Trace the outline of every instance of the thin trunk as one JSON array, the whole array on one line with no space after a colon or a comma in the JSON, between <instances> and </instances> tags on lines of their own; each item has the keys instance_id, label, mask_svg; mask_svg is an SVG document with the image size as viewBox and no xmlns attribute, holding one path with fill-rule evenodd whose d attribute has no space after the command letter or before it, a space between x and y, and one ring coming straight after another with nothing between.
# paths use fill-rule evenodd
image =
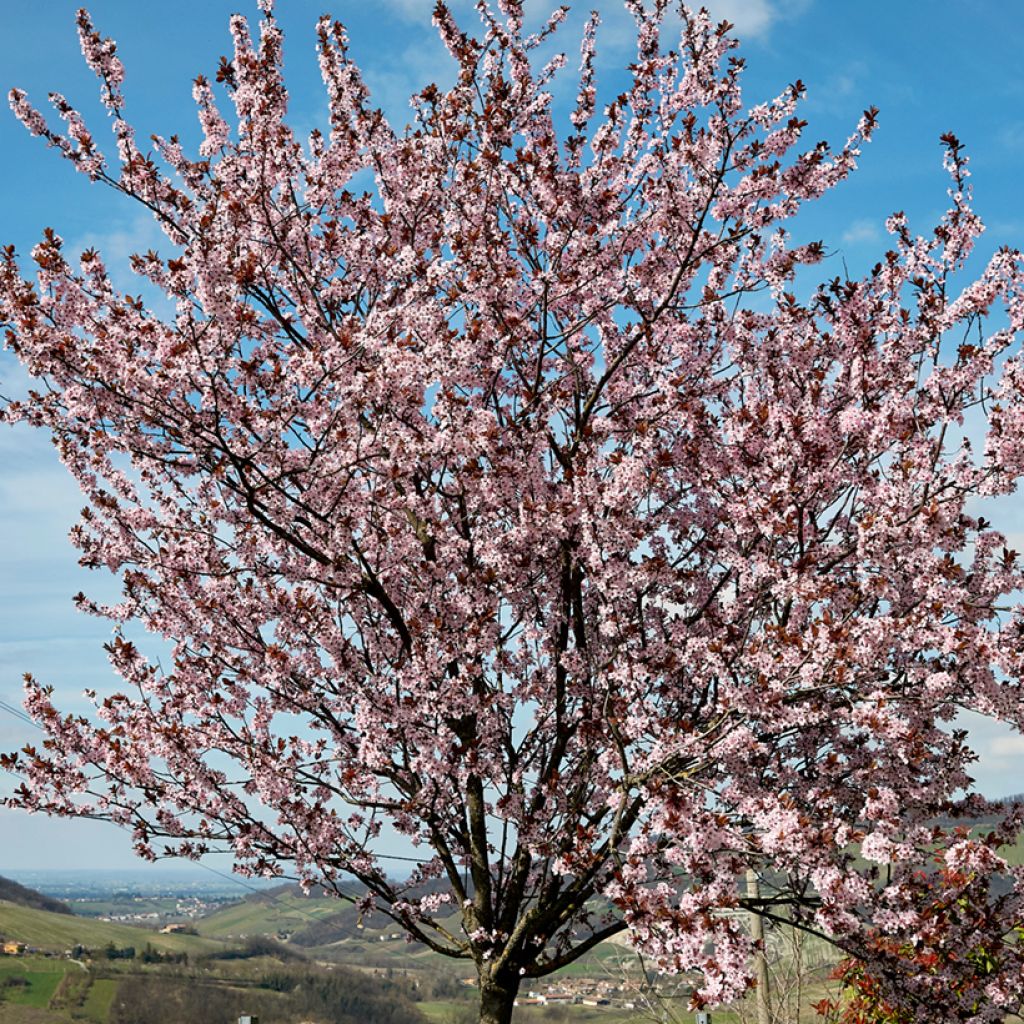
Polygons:
<instances>
[{"instance_id":1,"label":"thin trunk","mask_svg":"<svg viewBox=\"0 0 1024 1024\"><path fill-rule=\"evenodd\" d=\"M767 957L764 942L763 920L760 915L752 911L750 915L750 928L751 936L761 947L754 952L754 963L756 986L754 994L755 998L758 1024L771 1024L771 1017ZM747 873L746 882L748 898L755 900L759 898L759 883L756 871L750 869Z\"/></svg>"},{"instance_id":2,"label":"thin trunk","mask_svg":"<svg viewBox=\"0 0 1024 1024\"><path fill-rule=\"evenodd\" d=\"M479 1020L480 1024L510 1024L513 1015L514 1003L520 984L519 974L504 973L497 977L483 968L480 973L480 1011Z\"/></svg>"}]
</instances>

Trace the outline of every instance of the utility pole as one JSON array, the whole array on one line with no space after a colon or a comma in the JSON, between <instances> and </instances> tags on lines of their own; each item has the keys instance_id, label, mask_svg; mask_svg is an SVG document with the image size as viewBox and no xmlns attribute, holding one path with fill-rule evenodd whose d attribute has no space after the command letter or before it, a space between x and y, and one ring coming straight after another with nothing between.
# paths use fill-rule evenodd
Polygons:
<instances>
[{"instance_id":1,"label":"utility pole","mask_svg":"<svg viewBox=\"0 0 1024 1024\"><path fill-rule=\"evenodd\" d=\"M754 968L756 984L755 995L758 1024L771 1024L767 952L765 947L763 921L762 916L751 909L750 914L750 931L752 939L759 947L754 954ZM760 895L758 873L752 868L747 870L746 879L747 898L756 901Z\"/></svg>"}]
</instances>

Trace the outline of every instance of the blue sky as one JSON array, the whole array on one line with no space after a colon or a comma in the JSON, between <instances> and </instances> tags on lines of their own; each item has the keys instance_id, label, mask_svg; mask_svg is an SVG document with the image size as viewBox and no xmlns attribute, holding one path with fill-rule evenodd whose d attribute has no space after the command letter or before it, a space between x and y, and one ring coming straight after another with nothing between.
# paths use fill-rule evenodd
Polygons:
<instances>
[{"instance_id":1,"label":"blue sky","mask_svg":"<svg viewBox=\"0 0 1024 1024\"><path fill-rule=\"evenodd\" d=\"M841 143L869 104L880 107L880 130L861 160L861 170L801 221L797 234L824 238L833 254L826 275L864 270L886 249L882 222L891 211L905 209L917 229L926 232L944 208L946 182L938 136L952 129L971 154L977 209L988 226L979 259L1003 243L1024 246L1024 206L1020 186L1024 138L1024 6L995 0L904 2L817 0L715 0L711 11L736 23L748 64L746 95L750 105L773 96L798 77L808 85L807 137ZM104 690L110 675L101 646L108 636L106 625L74 613L70 597L80 589L109 594L110 584L77 568L66 534L82 501L42 436L5 428L0 439L0 701L18 705L23 671L56 685L63 705L75 709L85 686ZM213 74L219 56L230 51L226 17L236 9L255 16L255 0L180 0L174 5L99 0L89 7L98 29L116 38L127 69L126 105L140 137L178 133L187 142L197 137L190 81L199 73ZM324 9L345 21L374 94L395 121L404 122L407 96L430 81L448 82L451 67L429 23L431 0L277 0L284 31L293 123L305 131L323 123L326 109L313 49L315 19ZM112 269L125 266L129 252L160 246L161 238L152 221L108 190L92 185L26 133L6 110L0 112L0 240L26 254L46 226L54 227L73 251L95 245ZM42 106L49 90L61 91L86 113L99 140L105 136L94 83L79 55L74 22L75 1L51 0L34 5L0 2L0 88L23 87ZM136 866L127 839L108 826L90 822L62 822L0 810L0 872L42 868ZM969 723L982 760L976 772L979 789L992 796L1024 790L1024 740L982 723ZM599 40L607 82L612 68L629 60L628 23L617 0L577 4L576 17L595 5L607 21ZM1023 503L1015 499L986 514L1024 545ZM0 709L0 749L11 749L34 737L30 728ZM0 356L0 391L14 393L24 382L8 356ZM574 67L575 29L562 36ZM117 282L132 291L131 276L123 271ZM547 6L546 0L529 0L533 13ZM15 781L0 774L0 794Z\"/></svg>"}]
</instances>

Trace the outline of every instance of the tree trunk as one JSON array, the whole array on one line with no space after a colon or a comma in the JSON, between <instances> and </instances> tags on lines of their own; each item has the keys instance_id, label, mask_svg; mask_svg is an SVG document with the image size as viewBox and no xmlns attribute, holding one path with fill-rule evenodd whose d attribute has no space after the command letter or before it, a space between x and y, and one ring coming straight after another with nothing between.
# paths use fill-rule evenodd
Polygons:
<instances>
[{"instance_id":1,"label":"tree trunk","mask_svg":"<svg viewBox=\"0 0 1024 1024\"><path fill-rule=\"evenodd\" d=\"M485 971L480 972L480 988L481 986L479 1024L510 1024L513 1015L514 1003L520 984L519 975L504 974L495 976Z\"/></svg>"}]
</instances>

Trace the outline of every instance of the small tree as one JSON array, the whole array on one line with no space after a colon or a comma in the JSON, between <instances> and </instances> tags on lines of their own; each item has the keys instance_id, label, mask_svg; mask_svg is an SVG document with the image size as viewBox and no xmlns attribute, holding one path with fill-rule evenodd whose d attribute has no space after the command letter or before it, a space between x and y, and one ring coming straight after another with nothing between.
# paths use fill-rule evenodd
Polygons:
<instances>
[{"instance_id":1,"label":"small tree","mask_svg":"<svg viewBox=\"0 0 1024 1024\"><path fill-rule=\"evenodd\" d=\"M890 219L891 247L865 277L804 289L797 273L824 258L823 244L792 245L782 225L847 175L876 122L873 109L838 153L821 142L801 152L800 84L745 112L729 28L682 8L678 49L662 48L665 1L626 0L638 32L628 87L596 115L595 14L585 28L576 103L563 136L546 86L561 63L531 64L565 13L527 37L521 0L481 1L479 38L460 28L440 1L434 19L459 71L451 90L429 85L414 98L415 124L399 132L372 106L340 25L323 18L316 28L331 129L301 145L287 125L279 27L266 0L257 42L241 16L231 18L234 52L216 76L235 109L230 125L210 80L194 84L204 139L193 159L174 136L141 146L124 114L116 48L80 13L81 44L112 118L119 159L111 166L73 106L55 95L59 132L15 89L14 112L82 172L150 209L167 237L167 251L137 254L131 267L175 307L164 317L114 287L98 251L72 265L52 230L32 252L36 278L26 280L11 247L0 264L0 308L9 346L41 385L4 415L47 429L89 502L72 534L83 564L119 574L124 600L106 607L79 595L79 606L116 623L110 658L126 689L96 699L93 718L61 715L46 688L29 679L25 704L48 738L4 761L26 779L12 803L53 814L102 816L131 829L143 857L230 849L240 872L293 874L343 894L346 875L363 883L362 910L378 908L432 950L476 964L483 1022L508 1022L520 980L554 972L625 928L662 969L701 971L698 1003L732 1000L750 985L751 940L736 907L827 935L866 964L878 960L874 926L900 913L911 861L936 840L935 814L982 807L977 798L953 805L973 755L949 720L963 707L1021 726L1022 614L1006 597L1023 584L1020 559L969 503L1015 491L1024 466L1024 370L1015 340L1023 318L1021 254L1001 250L972 284L954 283L982 227L968 206L966 161L955 137L945 137L952 207L932 235L915 237L902 214ZM385 824L428 852L411 880L397 883L377 856ZM174 646L162 669L120 631L135 622ZM750 868L787 880L764 896L742 896L736 882ZM990 979L1005 1006L1020 1001L1022 975L1004 971ZM986 421L984 443L973 447L960 429L967 413Z\"/></svg>"},{"instance_id":2,"label":"small tree","mask_svg":"<svg viewBox=\"0 0 1024 1024\"><path fill-rule=\"evenodd\" d=\"M991 876L982 868L990 852L986 838L972 839L964 832L953 846L935 857L936 870L915 872L906 882L900 895L901 910L877 926L869 941L873 954L870 959L845 959L834 972L842 987L838 998L823 1000L817 1007L819 1014L835 1024L906 1024L937 1019L954 1021L1003 1020L1020 1005L1006 998L998 979L1005 974L1024 975L1024 918L1004 908L1010 893L993 894Z\"/></svg>"}]
</instances>

